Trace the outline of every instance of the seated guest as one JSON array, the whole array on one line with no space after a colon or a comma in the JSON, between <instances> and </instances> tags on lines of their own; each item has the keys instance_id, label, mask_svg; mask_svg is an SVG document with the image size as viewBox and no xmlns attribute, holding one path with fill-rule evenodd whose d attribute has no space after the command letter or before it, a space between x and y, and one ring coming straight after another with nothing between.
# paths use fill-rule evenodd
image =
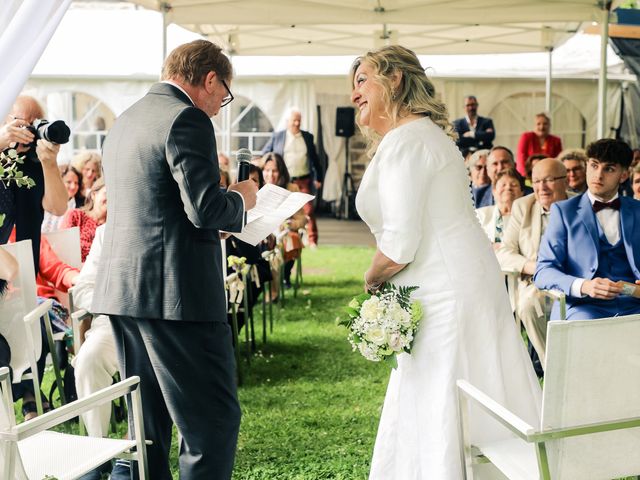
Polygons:
<instances>
[{"instance_id":1,"label":"seated guest","mask_svg":"<svg viewBox=\"0 0 640 480\"><path fill-rule=\"evenodd\" d=\"M269 263L261 257L266 244L270 242L271 235L261 243L255 246L242 241L232 236L226 239L226 252L227 256L234 255L238 257L245 257L247 265L255 265L260 283L260 285L273 279ZM261 169L251 163L249 171L249 179L255 181L259 188L265 185ZM261 291L261 287L254 282L250 282L251 293L249 297L251 309L256 304L259 295ZM238 327L240 330L245 323L244 312L239 311L237 315ZM227 264L227 275L233 271ZM228 320L231 325L231 315L229 313ZM275 242L273 242L271 248L275 247Z\"/></svg>"},{"instance_id":2,"label":"seated guest","mask_svg":"<svg viewBox=\"0 0 640 480\"><path fill-rule=\"evenodd\" d=\"M491 187L496 178L498 173L511 168L515 168L512 152L507 148L503 146L496 146L491 149L487 158L487 174L491 183L484 186L473 189L472 191L474 198L474 205L476 209L482 207L494 205L494 200Z\"/></svg>"},{"instance_id":3,"label":"seated guest","mask_svg":"<svg viewBox=\"0 0 640 480\"><path fill-rule=\"evenodd\" d=\"M40 240L38 273L36 275L36 281L38 304L47 299L53 299L53 308L49 313L53 333L59 333L66 332L68 328L67 321L69 312L60 302L55 290L66 293L75 283L78 274L78 270L62 262L52 249L45 236L42 236ZM22 411L26 421L37 416L36 404L31 379L14 386L14 399L23 398ZM41 380L44 373L46 358L50 351L45 331L44 320L41 318L41 340L42 350L39 358L37 361L38 375ZM14 228L9 238L9 243L14 242L16 237L16 229ZM66 355L60 356L59 360L62 364L66 364ZM51 407L47 402L43 402L43 407L46 412Z\"/></svg>"},{"instance_id":4,"label":"seated guest","mask_svg":"<svg viewBox=\"0 0 640 480\"><path fill-rule=\"evenodd\" d=\"M231 183L229 172L221 168L219 169L220 175L220 184L219 182L220 187L226 190Z\"/></svg>"},{"instance_id":5,"label":"seated guest","mask_svg":"<svg viewBox=\"0 0 640 480\"><path fill-rule=\"evenodd\" d=\"M230 168L230 161L228 156L223 153L218 153L218 164L220 169L228 172Z\"/></svg>"},{"instance_id":6,"label":"seated guest","mask_svg":"<svg viewBox=\"0 0 640 480\"><path fill-rule=\"evenodd\" d=\"M81 334L84 338L81 348L77 351L72 363L75 369L75 380L78 397L83 398L113 383L113 378L118 368L116 348L110 323L107 316L100 315L90 320L84 320L81 325ZM104 233L105 226L99 226L96 230L96 234L89 253L81 271L76 280L76 285L74 289L74 306L78 309L84 309L90 312L98 266L102 252ZM111 412L111 404L107 403L85 413L82 417L89 436L96 437L108 437Z\"/></svg>"},{"instance_id":7,"label":"seated guest","mask_svg":"<svg viewBox=\"0 0 640 480\"><path fill-rule=\"evenodd\" d=\"M522 175L526 175L525 164L527 158L532 155L540 153L545 155L545 157L557 157L562 150L562 143L560 138L550 134L551 120L545 113L540 113L535 116L535 126L533 131L523 133L519 141L517 151L517 169Z\"/></svg>"},{"instance_id":8,"label":"seated guest","mask_svg":"<svg viewBox=\"0 0 640 480\"><path fill-rule=\"evenodd\" d=\"M636 200L640 200L640 165L636 165L631 171L631 185L633 193L633 198Z\"/></svg>"},{"instance_id":9,"label":"seated guest","mask_svg":"<svg viewBox=\"0 0 640 480\"><path fill-rule=\"evenodd\" d=\"M83 207L85 200L83 194L82 176L72 165L67 165L61 168L61 174L68 196L67 211L71 209ZM45 211L41 229L42 233L58 230L65 215L57 216Z\"/></svg>"},{"instance_id":10,"label":"seated guest","mask_svg":"<svg viewBox=\"0 0 640 480\"><path fill-rule=\"evenodd\" d=\"M263 187L265 183L261 167L257 166L258 165L251 164L250 166L249 175L249 179L253 180L258 186L259 189Z\"/></svg>"},{"instance_id":11,"label":"seated guest","mask_svg":"<svg viewBox=\"0 0 640 480\"><path fill-rule=\"evenodd\" d=\"M93 152L84 152L75 156L71 162L74 168L82 174L82 181L83 189L82 194L86 197L88 197L95 181L101 178L102 173L101 160L100 154Z\"/></svg>"},{"instance_id":12,"label":"seated guest","mask_svg":"<svg viewBox=\"0 0 640 480\"><path fill-rule=\"evenodd\" d=\"M524 180L515 169L510 169L499 172L496 177L496 182L493 188L493 196L496 202L494 206L483 207L476 210L479 220L495 249L499 248L501 244L503 235L509 220L513 202L518 198L522 197L524 192Z\"/></svg>"},{"instance_id":13,"label":"seated guest","mask_svg":"<svg viewBox=\"0 0 640 480\"><path fill-rule=\"evenodd\" d=\"M487 157L490 151L486 149L479 150L470 155L469 159L466 163L466 165L470 175L472 189L476 189L490 184L491 181L487 173Z\"/></svg>"},{"instance_id":14,"label":"seated guest","mask_svg":"<svg viewBox=\"0 0 640 480\"><path fill-rule=\"evenodd\" d=\"M461 150L478 149L490 149L495 136L495 129L491 118L479 116L477 110L479 104L475 96L469 95L464 98L465 117L454 120L453 127L458 135L456 143Z\"/></svg>"},{"instance_id":15,"label":"seated guest","mask_svg":"<svg viewBox=\"0 0 640 480\"><path fill-rule=\"evenodd\" d=\"M283 251L285 263L284 276L284 280L287 287L291 286L290 277L295 260L301 253L303 246L298 230L302 228L306 225L307 221L304 211L300 209L281 226L280 233L282 235ZM266 184L274 184L293 192L299 191L298 185L290 182L289 172L281 155L271 152L263 156L263 175Z\"/></svg>"},{"instance_id":16,"label":"seated guest","mask_svg":"<svg viewBox=\"0 0 640 480\"><path fill-rule=\"evenodd\" d=\"M567 319L592 319L640 313L640 299L625 295L618 281L635 282L640 278L640 203L628 197L619 197L618 190L620 183L626 179L633 154L629 146L620 140L602 139L590 144L587 148L587 191L583 194L553 206L549 224L541 243L535 277L535 285L541 289L557 289L566 293ZM555 306L551 318L558 319L558 310Z\"/></svg>"},{"instance_id":17,"label":"seated guest","mask_svg":"<svg viewBox=\"0 0 640 480\"><path fill-rule=\"evenodd\" d=\"M565 149L558 155L557 159L563 163L567 170L567 179L569 191L578 194L582 193L587 190L586 179L586 170L587 156L583 149Z\"/></svg>"},{"instance_id":18,"label":"seated guest","mask_svg":"<svg viewBox=\"0 0 640 480\"><path fill-rule=\"evenodd\" d=\"M538 298L538 291L533 283L532 275L534 274L541 239L548 222L551 205L567 198L566 170L563 164L557 160L548 158L540 161L534 167L532 174L534 193L513 202L511 219L503 237L502 247L497 251L497 257L502 269L506 271L516 271L521 273L517 286L518 292L517 313L525 328L528 336L543 366L545 357L546 343L546 319Z\"/></svg>"},{"instance_id":19,"label":"seated guest","mask_svg":"<svg viewBox=\"0 0 640 480\"><path fill-rule=\"evenodd\" d=\"M80 226L81 257L83 264L88 254L95 235L96 228L106 222L107 214L107 205L106 188L103 179L99 179L94 184L90 191L85 204L82 208L70 210L66 214L61 224L61 228L69 228L75 226Z\"/></svg>"},{"instance_id":20,"label":"seated guest","mask_svg":"<svg viewBox=\"0 0 640 480\"><path fill-rule=\"evenodd\" d=\"M532 186L531 179L533 168L537 162L548 157L543 154L535 154L528 157L525 163L525 172L526 170L525 184L530 187Z\"/></svg>"}]
</instances>

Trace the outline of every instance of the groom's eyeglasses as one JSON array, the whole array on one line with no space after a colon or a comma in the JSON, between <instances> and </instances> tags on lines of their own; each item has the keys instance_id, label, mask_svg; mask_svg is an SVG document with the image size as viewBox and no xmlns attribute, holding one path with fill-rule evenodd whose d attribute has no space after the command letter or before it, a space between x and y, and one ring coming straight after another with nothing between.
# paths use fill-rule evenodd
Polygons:
<instances>
[{"instance_id":1,"label":"groom's eyeglasses","mask_svg":"<svg viewBox=\"0 0 640 480\"><path fill-rule=\"evenodd\" d=\"M221 108L227 105L233 101L234 97L229 88L227 84L224 80L220 80L227 91L228 95L223 98L221 104Z\"/></svg>"}]
</instances>

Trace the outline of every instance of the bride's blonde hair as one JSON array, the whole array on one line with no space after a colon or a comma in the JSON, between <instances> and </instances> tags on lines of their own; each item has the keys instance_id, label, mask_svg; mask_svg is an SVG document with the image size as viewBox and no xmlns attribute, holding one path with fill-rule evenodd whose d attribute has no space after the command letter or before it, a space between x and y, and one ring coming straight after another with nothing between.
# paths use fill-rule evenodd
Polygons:
<instances>
[{"instance_id":1,"label":"bride's blonde hair","mask_svg":"<svg viewBox=\"0 0 640 480\"><path fill-rule=\"evenodd\" d=\"M355 72L364 61L372 67L375 73L373 80L382 86L382 99L386 112L394 127L401 118L411 114L421 114L428 117L455 141L457 137L448 119L448 113L445 104L437 99L434 85L428 78L415 53L407 48L397 45L392 45L368 52L355 60L351 68L350 79L353 89ZM360 129L368 140L370 145L369 156L373 155L381 139L379 135L371 129L360 125ZM397 89L393 89L392 78L399 73L401 79Z\"/></svg>"}]
</instances>

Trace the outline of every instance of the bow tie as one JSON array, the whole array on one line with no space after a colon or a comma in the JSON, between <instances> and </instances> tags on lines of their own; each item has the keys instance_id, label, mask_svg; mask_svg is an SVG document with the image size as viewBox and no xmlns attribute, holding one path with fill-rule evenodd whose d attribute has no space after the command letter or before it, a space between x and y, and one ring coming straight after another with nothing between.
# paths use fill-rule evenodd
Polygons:
<instances>
[{"instance_id":1,"label":"bow tie","mask_svg":"<svg viewBox=\"0 0 640 480\"><path fill-rule=\"evenodd\" d=\"M604 209L610 208L615 210L619 210L621 204L619 196L618 198L617 198L610 202L601 202L597 200L594 201L593 205L593 209L595 213L596 213Z\"/></svg>"}]
</instances>

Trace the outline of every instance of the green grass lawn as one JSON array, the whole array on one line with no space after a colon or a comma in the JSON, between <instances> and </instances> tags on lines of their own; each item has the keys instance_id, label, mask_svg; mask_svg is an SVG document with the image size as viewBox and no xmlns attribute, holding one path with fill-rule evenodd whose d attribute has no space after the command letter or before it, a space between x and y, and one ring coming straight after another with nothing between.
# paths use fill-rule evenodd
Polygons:
<instances>
[{"instance_id":1,"label":"green grass lawn","mask_svg":"<svg viewBox=\"0 0 640 480\"><path fill-rule=\"evenodd\" d=\"M284 310L274 305L274 329L266 344L262 344L262 325L260 303L255 311L257 351L252 357L250 367L243 358L244 379L239 394L243 414L233 479L241 480L263 480L366 479L380 412L389 374L389 365L369 362L350 350L345 327L336 326L336 320L351 297L361 292L363 287L363 275L373 254L373 249L353 247L322 247L316 250L305 249L303 257L304 285L294 300L292 290L287 290ZM175 430L172 448L173 477L178 480L177 462L178 450ZM50 368L45 374L43 389L47 393L54 376ZM63 431L77 431L77 426L73 424L59 427ZM123 435L127 427L121 424L117 435ZM245 337L242 330L241 343Z\"/></svg>"},{"instance_id":2,"label":"green grass lawn","mask_svg":"<svg viewBox=\"0 0 640 480\"><path fill-rule=\"evenodd\" d=\"M304 250L304 284L296 299L292 299L292 290L287 291L285 309L274 306L275 325L266 345L262 344L261 311L259 304L255 312L257 351L252 357L250 367L243 358L244 384L238 389L243 414L233 479L241 480L313 480L320 479L351 480L366 479L390 367L386 364L368 362L352 351L346 339L346 329L336 326L336 319L352 296L362 291L363 277L374 249L352 247L322 247L316 251ZM178 449L176 431L172 447L173 478L178 479L177 463ZM42 384L47 393L54 375L48 370ZM73 424L60 427L63 431L77 431L77 426ZM120 424L116 436L124 435L126 424Z\"/></svg>"},{"instance_id":3,"label":"green grass lawn","mask_svg":"<svg viewBox=\"0 0 640 480\"><path fill-rule=\"evenodd\" d=\"M304 272L304 285L296 300L288 290L284 310L278 311L274 331L266 345L258 344L259 352L245 371L244 383L239 392L243 413L234 478L247 480L278 479L366 479L378 420L389 372L389 366L368 362L353 352L346 339L346 330L335 323L344 305L362 289L362 277L374 250L363 248L339 248L323 247L315 251L305 250L303 262ZM257 338L261 339L261 329L258 325ZM258 309L256 319L261 319Z\"/></svg>"}]
</instances>

